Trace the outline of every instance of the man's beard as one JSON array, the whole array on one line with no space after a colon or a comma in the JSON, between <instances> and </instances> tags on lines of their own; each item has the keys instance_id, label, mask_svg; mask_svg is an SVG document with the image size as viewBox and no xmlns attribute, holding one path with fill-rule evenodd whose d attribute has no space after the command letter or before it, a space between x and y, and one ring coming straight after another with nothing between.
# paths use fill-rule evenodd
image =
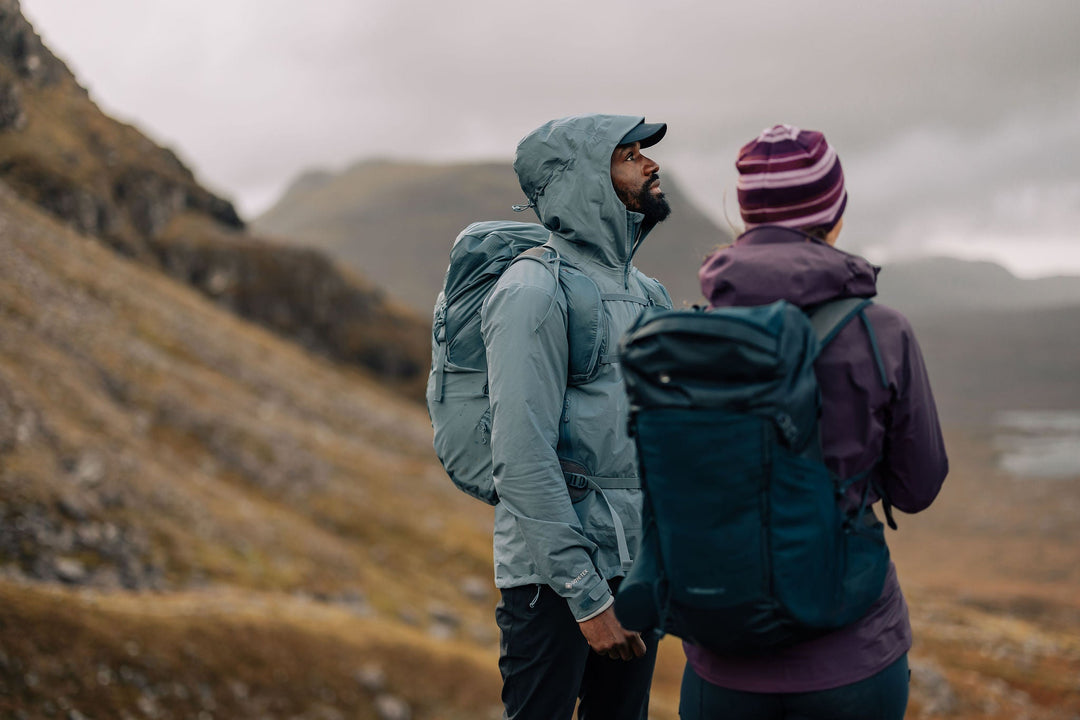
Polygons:
<instances>
[{"instance_id":1,"label":"man's beard","mask_svg":"<svg viewBox=\"0 0 1080 720\"><path fill-rule=\"evenodd\" d=\"M658 176L652 176L642 187L634 197L634 210L644 215L643 224L651 227L669 217L671 209L663 193L655 194L650 192L651 186L658 180Z\"/></svg>"}]
</instances>

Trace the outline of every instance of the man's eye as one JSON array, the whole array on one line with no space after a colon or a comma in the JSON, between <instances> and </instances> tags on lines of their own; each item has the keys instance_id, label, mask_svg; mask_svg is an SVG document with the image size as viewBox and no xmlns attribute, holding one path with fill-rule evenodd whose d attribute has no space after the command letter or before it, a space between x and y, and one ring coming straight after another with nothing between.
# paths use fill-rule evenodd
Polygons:
<instances>
[{"instance_id":1,"label":"man's eye","mask_svg":"<svg viewBox=\"0 0 1080 720\"><path fill-rule=\"evenodd\" d=\"M628 153L626 157L626 160L629 161L633 161L634 157L634 154L632 153Z\"/></svg>"}]
</instances>

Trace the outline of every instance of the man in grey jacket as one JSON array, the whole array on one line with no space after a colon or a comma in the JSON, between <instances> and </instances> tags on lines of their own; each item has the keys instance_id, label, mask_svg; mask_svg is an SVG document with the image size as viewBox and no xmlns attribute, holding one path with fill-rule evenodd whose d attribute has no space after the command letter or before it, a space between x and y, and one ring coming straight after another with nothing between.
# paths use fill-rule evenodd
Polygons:
<instances>
[{"instance_id":1,"label":"man in grey jacket","mask_svg":"<svg viewBox=\"0 0 1080 720\"><path fill-rule=\"evenodd\" d=\"M649 231L671 212L660 189L659 166L640 152L661 140L667 128L634 116L584 115L550 121L525 137L518 145L514 166L522 188L542 223L552 232L547 245L562 261L589 275L601 293L604 342L596 375L583 382L568 382L567 299L555 274L539 262L517 262L502 275L482 308L482 327L488 363L494 478L500 501L495 510L494 549L496 583L503 595L496 614L502 637L500 662L507 719L568 720L580 696L580 719L645 720L657 640L622 629L612 610L614 590L631 565L641 531L641 493L633 441L627 434L628 406L616 354L620 337L648 304L671 305L661 283L642 275L632 264L632 256Z\"/></svg>"}]
</instances>

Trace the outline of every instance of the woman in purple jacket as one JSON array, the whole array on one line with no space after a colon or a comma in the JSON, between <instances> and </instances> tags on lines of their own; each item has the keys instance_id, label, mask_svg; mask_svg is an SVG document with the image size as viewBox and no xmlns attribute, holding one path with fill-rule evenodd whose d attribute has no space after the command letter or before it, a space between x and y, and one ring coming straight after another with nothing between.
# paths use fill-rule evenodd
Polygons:
<instances>
[{"instance_id":1,"label":"woman in purple jacket","mask_svg":"<svg viewBox=\"0 0 1080 720\"><path fill-rule=\"evenodd\" d=\"M710 255L698 274L711 307L761 305L783 299L803 308L838 298L875 296L877 268L864 259L835 248L847 199L840 161L821 133L776 125L740 149L737 163L739 205L747 230L733 244ZM909 672L906 657L913 641L908 611L892 564L880 597L861 620L830 634L762 656L724 657L686 643L687 664L682 685L680 716L683 720L783 720L900 720L907 706ZM875 303L865 311L875 332L888 386L884 388L865 327L857 322L847 324L819 357L816 368L823 404L820 426L826 465L839 477L854 477L872 467L871 475L895 507L910 514L924 509L935 499L947 472L945 449L924 363L910 323L899 312ZM862 486L851 489L852 497L861 495Z\"/></svg>"}]
</instances>

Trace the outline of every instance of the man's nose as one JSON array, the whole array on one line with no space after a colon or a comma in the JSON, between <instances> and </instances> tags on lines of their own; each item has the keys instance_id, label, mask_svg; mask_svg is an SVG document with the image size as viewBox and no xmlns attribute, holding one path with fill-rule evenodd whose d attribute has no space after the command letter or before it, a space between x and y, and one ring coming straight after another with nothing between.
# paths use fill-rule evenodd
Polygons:
<instances>
[{"instance_id":1,"label":"man's nose","mask_svg":"<svg viewBox=\"0 0 1080 720\"><path fill-rule=\"evenodd\" d=\"M646 156L643 156L644 161L643 170L646 177L651 176L659 171L660 167L659 164Z\"/></svg>"}]
</instances>

